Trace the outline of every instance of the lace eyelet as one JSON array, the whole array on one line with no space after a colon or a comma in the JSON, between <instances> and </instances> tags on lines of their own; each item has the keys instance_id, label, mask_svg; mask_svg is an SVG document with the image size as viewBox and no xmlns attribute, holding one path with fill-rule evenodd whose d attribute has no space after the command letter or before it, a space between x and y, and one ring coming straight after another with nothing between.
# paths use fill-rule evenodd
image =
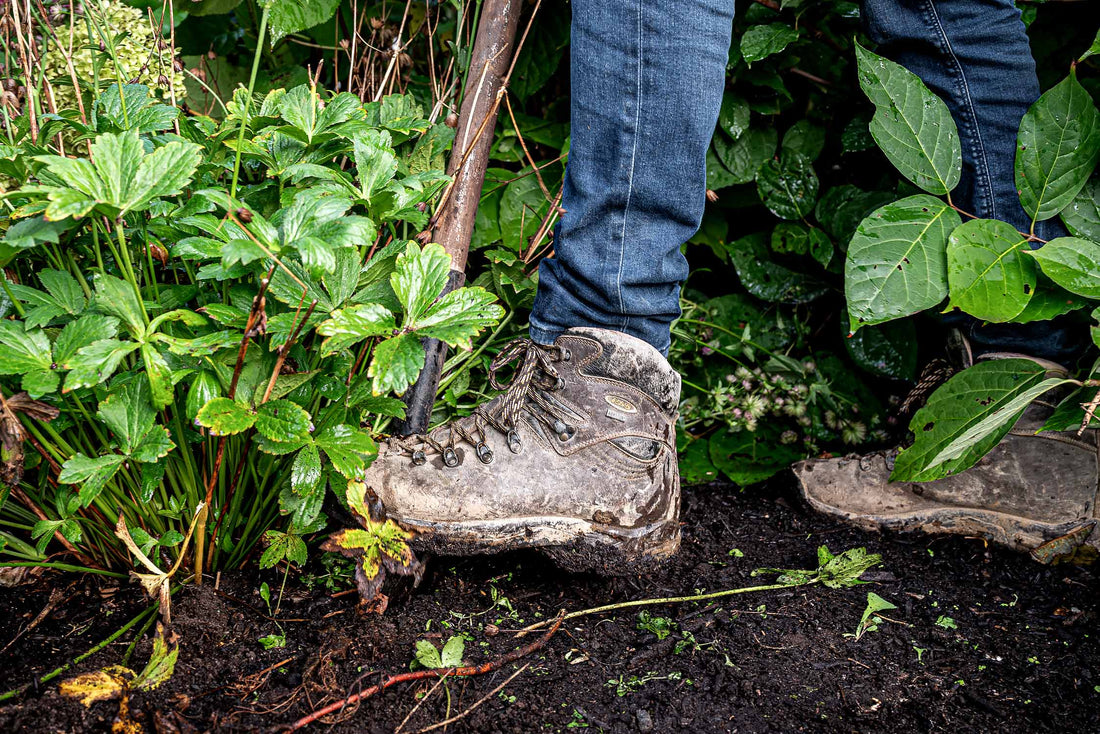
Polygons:
<instances>
[{"instance_id":1,"label":"lace eyelet","mask_svg":"<svg viewBox=\"0 0 1100 734\"><path fill-rule=\"evenodd\" d=\"M494 456L492 451L484 442L478 443L475 449L477 456L482 463L487 464L492 463Z\"/></svg>"},{"instance_id":2,"label":"lace eyelet","mask_svg":"<svg viewBox=\"0 0 1100 734\"><path fill-rule=\"evenodd\" d=\"M412 464L416 466L420 466L425 464L427 460L424 450L415 450L412 455Z\"/></svg>"},{"instance_id":3,"label":"lace eyelet","mask_svg":"<svg viewBox=\"0 0 1100 734\"><path fill-rule=\"evenodd\" d=\"M521 439L517 431L512 430L507 433L507 443L510 451L515 454L519 454L521 450Z\"/></svg>"},{"instance_id":4,"label":"lace eyelet","mask_svg":"<svg viewBox=\"0 0 1100 734\"><path fill-rule=\"evenodd\" d=\"M461 461L456 451L451 446L444 449L442 456L444 465L451 468L457 467L461 462Z\"/></svg>"},{"instance_id":5,"label":"lace eyelet","mask_svg":"<svg viewBox=\"0 0 1100 734\"><path fill-rule=\"evenodd\" d=\"M567 348L562 348L562 361L567 362L571 362L571 350Z\"/></svg>"},{"instance_id":6,"label":"lace eyelet","mask_svg":"<svg viewBox=\"0 0 1100 734\"><path fill-rule=\"evenodd\" d=\"M559 440L560 441L565 442L571 439L575 434L575 429L573 426L566 424L562 424L562 429L558 431L555 426L555 431Z\"/></svg>"},{"instance_id":7,"label":"lace eyelet","mask_svg":"<svg viewBox=\"0 0 1100 734\"><path fill-rule=\"evenodd\" d=\"M557 391L563 390L565 386L565 382L564 378L558 377L553 389Z\"/></svg>"}]
</instances>

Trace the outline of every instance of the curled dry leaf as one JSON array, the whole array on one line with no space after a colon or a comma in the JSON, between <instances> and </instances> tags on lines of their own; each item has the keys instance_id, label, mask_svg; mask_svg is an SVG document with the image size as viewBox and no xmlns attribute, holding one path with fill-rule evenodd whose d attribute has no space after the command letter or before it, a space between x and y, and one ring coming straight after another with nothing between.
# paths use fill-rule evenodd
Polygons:
<instances>
[{"instance_id":1,"label":"curled dry leaf","mask_svg":"<svg viewBox=\"0 0 1100 734\"><path fill-rule=\"evenodd\" d=\"M26 392L19 392L6 399L0 392L0 483L9 487L17 485L22 480L24 464L24 453L23 444L26 434L17 416L18 412L40 421L51 421L59 415L59 409L44 402L32 399Z\"/></svg>"},{"instance_id":2,"label":"curled dry leaf","mask_svg":"<svg viewBox=\"0 0 1100 734\"><path fill-rule=\"evenodd\" d=\"M124 516L120 513L115 533L142 566L148 569L151 573L139 573L132 570L130 575L138 581L151 599L159 600L161 614L166 624L171 625L170 604L171 600L170 591L171 578L180 567L200 516L204 516L205 503L199 503L174 565L167 572L161 571L159 567L141 551L129 532Z\"/></svg>"}]
</instances>

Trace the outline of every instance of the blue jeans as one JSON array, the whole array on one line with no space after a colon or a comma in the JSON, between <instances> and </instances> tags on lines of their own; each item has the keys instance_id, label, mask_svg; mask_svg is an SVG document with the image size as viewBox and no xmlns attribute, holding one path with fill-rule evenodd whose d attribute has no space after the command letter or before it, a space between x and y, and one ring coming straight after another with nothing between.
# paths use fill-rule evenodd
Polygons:
<instances>
[{"instance_id":1,"label":"blue jeans","mask_svg":"<svg viewBox=\"0 0 1100 734\"><path fill-rule=\"evenodd\" d=\"M569 327L586 326L614 329L641 338L667 354L671 324L679 315L679 292L689 268L680 248L700 226L705 200L705 157L721 103L733 14L733 0L573 0L571 52L571 147L562 196L563 215L555 237L555 256L542 262L530 329L533 340L548 344ZM863 0L865 28L882 52L916 73L947 102L957 122L962 143L963 177L952 199L977 216L1003 219L1026 231L1029 224L1015 190L1013 168L1018 121L1040 92L1026 32L1012 0ZM1056 359L1069 340L1048 325L979 327L971 321L963 323L978 350L1011 349Z\"/></svg>"}]
</instances>

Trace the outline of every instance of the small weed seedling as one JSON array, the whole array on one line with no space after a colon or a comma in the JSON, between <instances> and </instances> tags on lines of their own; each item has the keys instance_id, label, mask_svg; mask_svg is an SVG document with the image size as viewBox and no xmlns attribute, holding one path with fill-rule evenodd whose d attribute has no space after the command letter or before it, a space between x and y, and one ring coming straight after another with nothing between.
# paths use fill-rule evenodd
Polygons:
<instances>
[{"instance_id":1,"label":"small weed seedling","mask_svg":"<svg viewBox=\"0 0 1100 734\"><path fill-rule=\"evenodd\" d=\"M623 697L639 689L647 683L655 681L660 681L664 680L677 681L682 680L682 673L675 671L663 676L654 671L650 671L641 676L631 675L628 677L621 675L616 679L611 679L606 682L606 687L615 689L617 696Z\"/></svg>"},{"instance_id":2,"label":"small weed seedling","mask_svg":"<svg viewBox=\"0 0 1100 734\"><path fill-rule=\"evenodd\" d=\"M935 625L944 629L953 630L957 630L958 628L957 624L954 619L945 615L940 615L936 621Z\"/></svg>"},{"instance_id":3,"label":"small weed seedling","mask_svg":"<svg viewBox=\"0 0 1100 734\"><path fill-rule=\"evenodd\" d=\"M269 585L264 581L260 587L259 592L266 605L268 610L268 614L273 620L279 629L279 633L272 633L258 639L260 644L267 650L286 647L286 638L285 631L281 624L275 619L275 613L273 613L271 603L271 593Z\"/></svg>"},{"instance_id":4,"label":"small weed seedling","mask_svg":"<svg viewBox=\"0 0 1100 734\"><path fill-rule=\"evenodd\" d=\"M845 637L851 637L858 642L864 634L868 632L876 631L883 620L877 613L898 608L893 604L873 592L869 592L867 596L867 604L854 634L846 632Z\"/></svg>"},{"instance_id":5,"label":"small weed seedling","mask_svg":"<svg viewBox=\"0 0 1100 734\"><path fill-rule=\"evenodd\" d=\"M421 667L434 670L458 667L462 665L462 660L465 649L465 639L461 636L452 636L446 641L441 652L434 644L426 640L417 640L415 656L410 668ZM451 693L448 685L445 681L443 685L447 698L447 714L446 718L450 718L451 704Z\"/></svg>"},{"instance_id":6,"label":"small weed seedling","mask_svg":"<svg viewBox=\"0 0 1100 734\"><path fill-rule=\"evenodd\" d=\"M651 615L648 611L644 610L638 613L637 629L650 632L656 636L658 641L666 639L675 630L676 625L670 618Z\"/></svg>"}]
</instances>

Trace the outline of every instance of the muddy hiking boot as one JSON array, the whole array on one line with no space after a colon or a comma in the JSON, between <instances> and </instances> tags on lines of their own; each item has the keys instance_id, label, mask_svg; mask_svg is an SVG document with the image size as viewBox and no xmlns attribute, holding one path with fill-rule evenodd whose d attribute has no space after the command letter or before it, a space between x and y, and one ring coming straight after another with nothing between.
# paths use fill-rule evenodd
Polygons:
<instances>
[{"instance_id":1,"label":"muddy hiking boot","mask_svg":"<svg viewBox=\"0 0 1100 734\"><path fill-rule=\"evenodd\" d=\"M1097 523L1098 475L1098 430L1088 429L1079 437L1076 432L1040 431L1055 408L1046 395L1030 405L1006 437L971 469L939 480L927 482L889 482L897 451L879 452L860 456L802 461L793 466L802 496L813 509L867 529L881 529L975 536L1021 551L1029 551L1036 560L1046 563L1068 557L1095 558L1095 548L1100 547L1100 533L1093 531ZM1066 376L1065 369L1051 362L1027 357L1048 369L1048 376ZM986 355L986 359L1019 358L1025 355L1003 353Z\"/></svg>"},{"instance_id":2,"label":"muddy hiking boot","mask_svg":"<svg viewBox=\"0 0 1100 734\"><path fill-rule=\"evenodd\" d=\"M467 555L537 547L567 569L618 573L640 573L678 550L680 487L674 436L681 380L662 355L648 343L616 331L579 327L563 334L549 347L522 338L507 344L490 366L491 385L506 391L463 417L423 435L387 439L366 475L366 484L377 496L389 517L418 534L413 546L446 554ZM498 372L514 366L512 381L506 387L498 381Z\"/></svg>"}]
</instances>

